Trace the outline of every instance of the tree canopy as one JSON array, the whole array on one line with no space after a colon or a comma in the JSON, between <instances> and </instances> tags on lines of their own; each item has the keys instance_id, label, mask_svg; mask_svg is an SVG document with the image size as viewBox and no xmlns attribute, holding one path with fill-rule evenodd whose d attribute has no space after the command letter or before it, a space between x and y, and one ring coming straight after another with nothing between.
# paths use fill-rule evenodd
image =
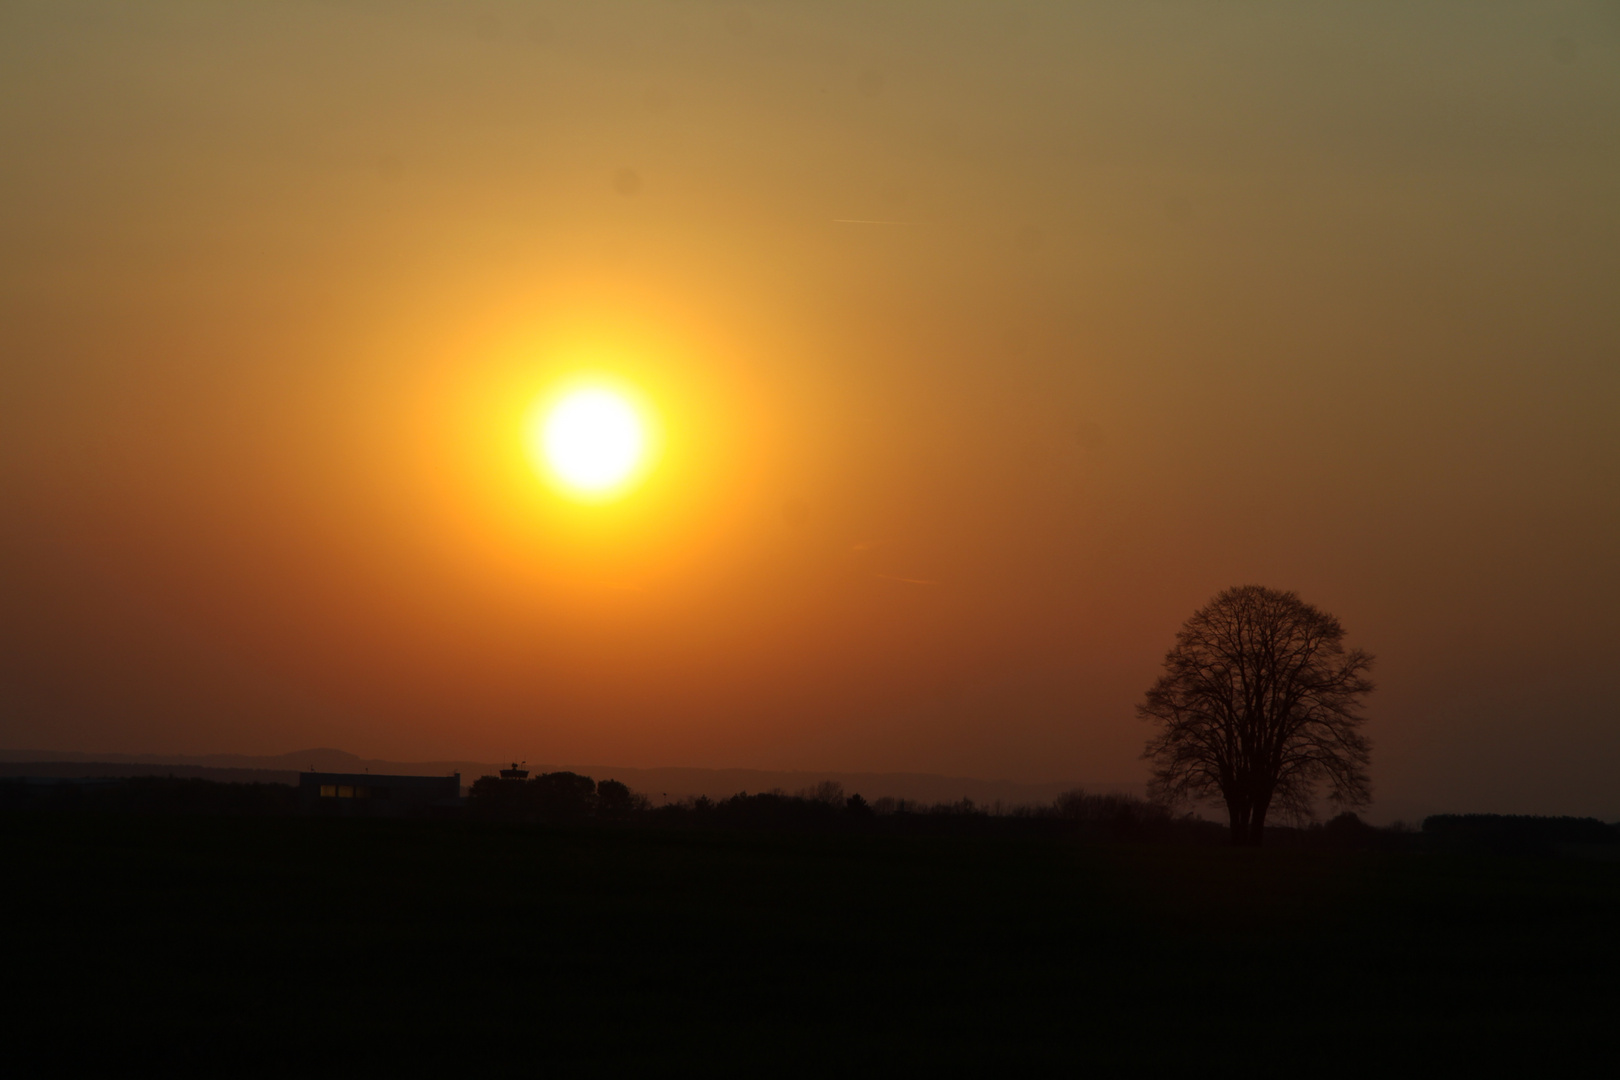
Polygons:
<instances>
[{"instance_id":1,"label":"tree canopy","mask_svg":"<svg viewBox=\"0 0 1620 1080\"><path fill-rule=\"evenodd\" d=\"M1365 805L1370 799L1370 743L1361 732L1360 700L1374 688L1367 676L1373 657L1360 649L1346 650L1339 620L1302 601L1297 595L1248 584L1223 591L1185 622L1164 662L1165 669L1137 710L1142 718L1158 725L1143 754L1154 763L1153 793L1171 804L1191 799L1221 800L1227 806L1233 844L1259 845L1268 813L1277 807L1299 818L1310 818L1318 792L1325 788L1329 801L1346 808Z\"/></svg>"}]
</instances>

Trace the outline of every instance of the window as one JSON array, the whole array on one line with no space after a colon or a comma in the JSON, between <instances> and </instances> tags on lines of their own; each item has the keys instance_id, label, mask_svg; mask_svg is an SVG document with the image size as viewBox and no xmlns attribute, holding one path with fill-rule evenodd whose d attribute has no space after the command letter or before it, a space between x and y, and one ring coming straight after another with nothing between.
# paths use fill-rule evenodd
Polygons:
<instances>
[{"instance_id":1,"label":"window","mask_svg":"<svg viewBox=\"0 0 1620 1080\"><path fill-rule=\"evenodd\" d=\"M325 798L337 797L337 789L335 785L327 785L321 785L319 791L319 796Z\"/></svg>"}]
</instances>

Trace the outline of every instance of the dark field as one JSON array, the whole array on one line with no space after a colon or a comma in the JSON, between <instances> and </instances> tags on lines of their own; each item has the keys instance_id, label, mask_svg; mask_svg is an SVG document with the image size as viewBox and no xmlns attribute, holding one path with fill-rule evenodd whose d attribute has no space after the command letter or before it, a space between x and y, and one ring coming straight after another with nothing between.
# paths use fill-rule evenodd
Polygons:
<instances>
[{"instance_id":1,"label":"dark field","mask_svg":"<svg viewBox=\"0 0 1620 1080\"><path fill-rule=\"evenodd\" d=\"M746 1068L777 1072L964 1071L1023 1068L1341 1073L1454 1065L1459 1058L1539 1067L1612 1046L1620 995L1620 863L1421 854L1086 844L1074 840L716 833L599 827L564 829L467 822L11 813L0 816L6 881L7 1059L32 1071L212 1069L234 1074L480 1068L662 1071Z\"/></svg>"}]
</instances>

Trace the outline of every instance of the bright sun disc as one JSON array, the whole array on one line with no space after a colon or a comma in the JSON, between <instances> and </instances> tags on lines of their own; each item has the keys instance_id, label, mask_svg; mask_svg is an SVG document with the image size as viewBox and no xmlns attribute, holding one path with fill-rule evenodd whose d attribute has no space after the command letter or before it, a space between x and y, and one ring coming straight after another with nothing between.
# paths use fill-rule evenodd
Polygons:
<instances>
[{"instance_id":1,"label":"bright sun disc","mask_svg":"<svg viewBox=\"0 0 1620 1080\"><path fill-rule=\"evenodd\" d=\"M599 387L572 391L554 404L545 414L538 430L538 454L549 471L570 489L587 496L601 496L611 493L632 478L646 453L644 426L634 406L620 394Z\"/></svg>"}]
</instances>

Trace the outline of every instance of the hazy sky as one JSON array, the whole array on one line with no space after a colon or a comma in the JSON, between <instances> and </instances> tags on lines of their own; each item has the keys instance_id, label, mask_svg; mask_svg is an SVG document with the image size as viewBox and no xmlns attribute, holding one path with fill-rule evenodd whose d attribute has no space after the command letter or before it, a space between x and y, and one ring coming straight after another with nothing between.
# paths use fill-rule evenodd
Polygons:
<instances>
[{"instance_id":1,"label":"hazy sky","mask_svg":"<svg viewBox=\"0 0 1620 1080\"><path fill-rule=\"evenodd\" d=\"M1369 711L1377 819L1438 809L1620 814L1620 4L524 3L8 3L0 20L0 746L114 751L275 752L327 744L370 756L938 772L1032 780L1145 779L1135 707L1181 622L1222 587L1249 582L1300 591L1379 657ZM524 412L555 380L584 369L630 378L657 407L667 452L641 490L610 507L569 505L540 483L521 451Z\"/></svg>"}]
</instances>

